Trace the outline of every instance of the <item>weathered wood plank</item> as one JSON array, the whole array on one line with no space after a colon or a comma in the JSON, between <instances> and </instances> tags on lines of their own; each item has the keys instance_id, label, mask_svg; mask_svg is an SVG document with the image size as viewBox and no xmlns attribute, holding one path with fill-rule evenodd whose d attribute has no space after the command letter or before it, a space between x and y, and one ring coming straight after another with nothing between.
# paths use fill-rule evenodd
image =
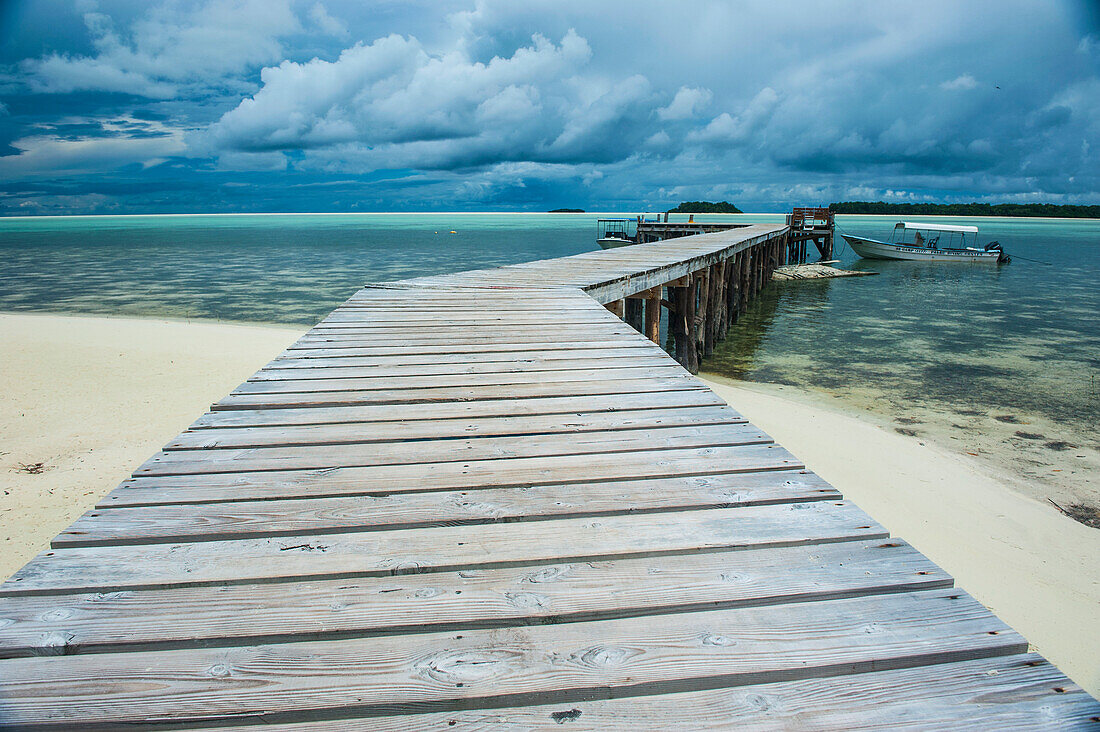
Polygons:
<instances>
[{"instance_id":1,"label":"weathered wood plank","mask_svg":"<svg viewBox=\"0 0 1100 732\"><path fill-rule=\"evenodd\" d=\"M597 561L650 556L743 550L751 547L792 546L885 537L887 533L864 513L845 501L772 505L659 514L540 521L537 530L520 523L411 529L190 543L55 549L43 552L0 586L0 595L46 594L287 581L325 578L387 576L404 573L433 572L567 562Z\"/></svg>"},{"instance_id":2,"label":"weathered wood plank","mask_svg":"<svg viewBox=\"0 0 1100 732\"><path fill-rule=\"evenodd\" d=\"M619 729L625 725L640 732L668 730L673 722L680 728L704 731L747 729L771 732L790 730L825 730L902 731L958 729L962 723L969 729L1049 731L1096 728L1099 704L1037 654L1015 655L833 677L604 700L583 699L566 703L463 710L264 725L265 732L313 731L354 732L456 729L483 732L507 729L558 730L563 726L581 729ZM252 732L254 726L217 727L222 732Z\"/></svg>"},{"instance_id":3,"label":"weathered wood plank","mask_svg":"<svg viewBox=\"0 0 1100 732\"><path fill-rule=\"evenodd\" d=\"M442 419L359 422L323 425L237 428L210 428L183 433L165 446L165 451L180 450L351 444L484 436L543 435L566 433L574 434L595 431L627 431L648 428L728 424L746 421L729 407L707 406L703 407L630 410L609 412L491 417L476 419Z\"/></svg>"},{"instance_id":4,"label":"weathered wood plank","mask_svg":"<svg viewBox=\"0 0 1100 732\"><path fill-rule=\"evenodd\" d=\"M1025 653L1026 641L957 589L640 618L407 636L398 644L388 637L209 649L13 659L3 662L17 671L0 682L9 724L120 723L150 718L185 723L227 719L254 722L288 722L362 714L581 701L594 695L609 698L780 682Z\"/></svg>"},{"instance_id":5,"label":"weathered wood plank","mask_svg":"<svg viewBox=\"0 0 1100 732\"><path fill-rule=\"evenodd\" d=\"M344 313L330 315L315 325L312 330L318 333L329 331L338 332L351 329L370 331L380 331L397 329L414 331L435 330L446 327L468 327L478 331L496 328L512 328L526 326L552 326L573 325L585 327L614 325L616 321L609 317L606 310L602 314L594 310L582 310L578 309L559 311L551 306L540 312L503 314L498 312L488 312L461 314L442 309L419 317L383 318L381 313Z\"/></svg>"},{"instance_id":6,"label":"weathered wood plank","mask_svg":"<svg viewBox=\"0 0 1100 732\"><path fill-rule=\"evenodd\" d=\"M0 657L149 650L204 645L223 646L400 634L553 622L564 622L830 599L951 586L951 578L908 545L895 541L876 541L752 550L730 554L706 554L414 575L383 579L303 581L291 586L256 584L210 588L188 588L4 599L4 616L11 621L0 628Z\"/></svg>"},{"instance_id":7,"label":"weathered wood plank","mask_svg":"<svg viewBox=\"0 0 1100 732\"><path fill-rule=\"evenodd\" d=\"M418 337L402 339L359 336L327 336L320 338L305 336L289 346L283 354L293 357L303 354L308 357L340 356L348 354L371 353L465 353L478 349L489 352L524 352L537 349L552 349L556 346L565 349L603 344L607 347L648 347L647 342L638 339L636 333L594 334L591 340L580 341L577 334L559 334L555 344L546 340L555 336L540 333L520 331L500 336L487 334L483 337L457 335L451 339L426 339Z\"/></svg>"},{"instance_id":8,"label":"weathered wood plank","mask_svg":"<svg viewBox=\"0 0 1100 732\"><path fill-rule=\"evenodd\" d=\"M412 375L371 377L367 376L325 379L287 379L268 381L246 381L233 391L233 395L331 393L335 392L390 391L403 388L409 389L454 387L491 387L530 384L552 385L557 382L569 383L593 380L608 380L614 378L623 380L666 377L687 377L679 365L662 357L644 365L616 367L613 363L596 368L540 371L514 370L491 373L448 373L422 376Z\"/></svg>"},{"instance_id":9,"label":"weathered wood plank","mask_svg":"<svg viewBox=\"0 0 1100 732\"><path fill-rule=\"evenodd\" d=\"M552 379L557 378L565 379L568 374L556 375L562 371L574 376L579 373L588 374L599 371L606 378L614 372L636 373L630 369L651 369L660 374L660 369L674 368L675 362L665 354L652 352L614 359L586 358L541 361L519 357L506 361L460 364L356 365L343 366L326 364L318 367L281 368L277 366L266 367L249 378L248 382L286 382L317 381L326 384L341 382L354 385L358 379L394 379L393 384L404 384L407 378L421 376L437 376L452 379L470 375L482 375L489 376L527 374L532 378Z\"/></svg>"},{"instance_id":10,"label":"weathered wood plank","mask_svg":"<svg viewBox=\"0 0 1100 732\"><path fill-rule=\"evenodd\" d=\"M628 430L595 431L572 434L543 434L536 440L527 435L491 436L408 442L377 442L366 444L300 445L286 447L266 447L211 449L159 452L134 471L133 476L179 475L292 470L325 470L337 468L543 457L598 453L741 445L765 445L773 442L769 436L747 422Z\"/></svg>"},{"instance_id":11,"label":"weathered wood plank","mask_svg":"<svg viewBox=\"0 0 1100 732\"><path fill-rule=\"evenodd\" d=\"M381 347L417 347L486 345L518 345L541 342L548 338L559 337L566 341L566 333L547 333L541 328L526 326L517 326L513 331L464 329L459 327L460 334L448 337L446 328L435 332L406 330L389 333L375 333L356 331L342 333L320 332L309 332L287 347L288 351L344 348ZM609 327L602 331L590 333L592 341L618 341L622 344L644 344L635 330L628 334L618 329ZM571 337L583 337L585 333L573 331Z\"/></svg>"},{"instance_id":12,"label":"weathered wood plank","mask_svg":"<svg viewBox=\"0 0 1100 732\"><path fill-rule=\"evenodd\" d=\"M400 388L336 392L247 394L231 394L212 406L213 410L313 406L348 406L372 404L403 404L433 402L486 400L656 392L665 390L705 388L698 380L685 372L670 371L674 375L611 379L594 376L591 380L563 381L551 383L505 384Z\"/></svg>"},{"instance_id":13,"label":"weathered wood plank","mask_svg":"<svg viewBox=\"0 0 1100 732\"><path fill-rule=\"evenodd\" d=\"M781 446L763 445L656 450L531 458L453 462L273 472L141 477L128 479L99 502L98 507L191 503L285 498L391 494L458 489L544 485L576 482L797 470L805 466Z\"/></svg>"},{"instance_id":14,"label":"weathered wood plank","mask_svg":"<svg viewBox=\"0 0 1100 732\"><path fill-rule=\"evenodd\" d=\"M571 340L586 335L578 326L556 327L545 326L537 329L506 331L497 330L474 334L457 334L453 331L433 333L414 332L405 334L343 334L305 335L288 348L292 349L344 346L377 346L386 345L403 346L426 345L464 345L511 344L531 342L541 342L559 337ZM598 329L593 329L591 335L593 340L607 340L616 338L633 339L637 342L642 342L638 333L624 323L619 326L602 326Z\"/></svg>"},{"instance_id":15,"label":"weathered wood plank","mask_svg":"<svg viewBox=\"0 0 1100 732\"><path fill-rule=\"evenodd\" d=\"M565 361L593 359L630 359L648 355L660 355L653 348L637 343L612 343L605 347L543 350L533 349L522 349L518 351L476 351L452 353L424 353L392 354L389 349L379 350L372 349L364 353L331 352L324 350L305 355L300 352L286 352L267 364L264 369L316 369L328 367L373 367L425 365L468 365L507 362L555 363Z\"/></svg>"},{"instance_id":16,"label":"weathered wood plank","mask_svg":"<svg viewBox=\"0 0 1100 732\"><path fill-rule=\"evenodd\" d=\"M466 424L481 424L487 419L547 415L556 415L564 421L571 415L692 407L725 406L725 402L701 385L691 389L635 393L548 397L530 399L507 399L464 402L407 404L397 408L385 405L374 405L310 408L306 407L268 410L256 409L208 412L188 428L194 430L239 427L257 427L291 425L315 425L429 420L438 423L454 420L466 420Z\"/></svg>"},{"instance_id":17,"label":"weathered wood plank","mask_svg":"<svg viewBox=\"0 0 1100 732\"><path fill-rule=\"evenodd\" d=\"M354 346L335 348L303 348L285 351L277 358L279 362L286 361L363 357L374 359L392 359L399 363L406 359L441 359L433 362L447 362L443 359L454 359L458 362L483 356L487 361L494 357L506 359L517 353L546 357L563 353L567 358L571 352L628 352L652 348L650 344L631 338L616 338L612 340L580 340L564 339L552 342L540 341L525 343L457 344L447 343L418 346L390 345L380 346Z\"/></svg>"},{"instance_id":18,"label":"weathered wood plank","mask_svg":"<svg viewBox=\"0 0 1100 732\"><path fill-rule=\"evenodd\" d=\"M52 541L53 547L209 540L302 534L333 533L556 518L662 512L841 499L840 493L813 474L768 473L742 474L632 481L386 495L231 502L101 509L92 509Z\"/></svg>"}]
</instances>

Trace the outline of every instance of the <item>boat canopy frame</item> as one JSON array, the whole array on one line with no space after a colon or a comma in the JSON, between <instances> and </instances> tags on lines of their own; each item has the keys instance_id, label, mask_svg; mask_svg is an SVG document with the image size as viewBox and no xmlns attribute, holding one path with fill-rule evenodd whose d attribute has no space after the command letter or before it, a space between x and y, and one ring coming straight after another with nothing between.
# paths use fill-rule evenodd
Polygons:
<instances>
[{"instance_id":1,"label":"boat canopy frame","mask_svg":"<svg viewBox=\"0 0 1100 732\"><path fill-rule=\"evenodd\" d=\"M978 228L973 226L938 224L929 224L913 222L900 222L895 225L892 233L890 243L900 245L932 249L978 249ZM914 243L905 242L905 236L908 231L914 231ZM947 243L941 247L939 240L943 234L947 234ZM927 232L933 235L925 238L921 232Z\"/></svg>"},{"instance_id":2,"label":"boat canopy frame","mask_svg":"<svg viewBox=\"0 0 1100 732\"><path fill-rule=\"evenodd\" d=\"M597 239L613 238L630 239L634 239L636 235L636 221L632 219L621 218L623 219L597 219ZM631 231L632 227L635 228L635 231Z\"/></svg>"},{"instance_id":3,"label":"boat canopy frame","mask_svg":"<svg viewBox=\"0 0 1100 732\"><path fill-rule=\"evenodd\" d=\"M947 232L966 233L977 234L979 229L975 226L936 224L932 224L909 222L900 222L895 225L894 229L912 229L928 231Z\"/></svg>"}]
</instances>

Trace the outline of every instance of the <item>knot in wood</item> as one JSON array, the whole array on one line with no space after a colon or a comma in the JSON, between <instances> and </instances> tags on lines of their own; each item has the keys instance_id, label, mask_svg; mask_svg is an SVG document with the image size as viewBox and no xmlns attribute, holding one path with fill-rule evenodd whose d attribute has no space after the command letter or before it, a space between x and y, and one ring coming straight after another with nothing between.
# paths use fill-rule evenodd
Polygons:
<instances>
[{"instance_id":1,"label":"knot in wood","mask_svg":"<svg viewBox=\"0 0 1100 732\"><path fill-rule=\"evenodd\" d=\"M772 708L772 703L764 696L759 694L751 693L746 695L742 698L746 706L757 712L765 712Z\"/></svg>"},{"instance_id":2,"label":"knot in wood","mask_svg":"<svg viewBox=\"0 0 1100 732\"><path fill-rule=\"evenodd\" d=\"M555 581L567 575L572 569L572 565L557 565L542 568L533 572L524 575L521 581L529 583L542 583Z\"/></svg>"},{"instance_id":3,"label":"knot in wood","mask_svg":"<svg viewBox=\"0 0 1100 732\"><path fill-rule=\"evenodd\" d=\"M590 668L599 669L616 668L628 663L631 659L644 654L643 649L625 646L613 646L597 645L571 654L570 660L575 663Z\"/></svg>"},{"instance_id":4,"label":"knot in wood","mask_svg":"<svg viewBox=\"0 0 1100 732\"><path fill-rule=\"evenodd\" d=\"M53 656L66 655L73 650L71 644L75 636L73 634L64 632L51 632L43 636L40 642L38 649L39 655L48 656Z\"/></svg>"},{"instance_id":5,"label":"knot in wood","mask_svg":"<svg viewBox=\"0 0 1100 732\"><path fill-rule=\"evenodd\" d=\"M113 591L115 592L97 593L93 594L87 597L88 602L107 602L117 600L123 598L129 593L122 591Z\"/></svg>"},{"instance_id":6,"label":"knot in wood","mask_svg":"<svg viewBox=\"0 0 1100 732\"><path fill-rule=\"evenodd\" d=\"M230 668L224 664L217 664L206 669L205 674L210 677L217 678L223 678L229 676L231 672Z\"/></svg>"},{"instance_id":7,"label":"knot in wood","mask_svg":"<svg viewBox=\"0 0 1100 732\"><path fill-rule=\"evenodd\" d=\"M519 609L546 609L549 605L549 601L547 597L538 593L526 592L506 592L505 597L512 606Z\"/></svg>"},{"instance_id":8,"label":"knot in wood","mask_svg":"<svg viewBox=\"0 0 1100 732\"><path fill-rule=\"evenodd\" d=\"M440 682L450 684L479 682L500 677L512 672L522 661L523 654L517 651L506 649L472 649L464 650L445 651L426 656L415 662L414 667L419 675Z\"/></svg>"},{"instance_id":9,"label":"knot in wood","mask_svg":"<svg viewBox=\"0 0 1100 732\"><path fill-rule=\"evenodd\" d=\"M727 636L717 634L705 633L700 636L701 645L708 646L726 647L736 645L737 641Z\"/></svg>"},{"instance_id":10,"label":"knot in wood","mask_svg":"<svg viewBox=\"0 0 1100 732\"><path fill-rule=\"evenodd\" d=\"M72 609L65 607L55 608L43 613L39 618L45 622L53 622L62 621L71 618L74 613ZM0 627L4 627L3 619L0 619Z\"/></svg>"},{"instance_id":11,"label":"knot in wood","mask_svg":"<svg viewBox=\"0 0 1100 732\"><path fill-rule=\"evenodd\" d=\"M440 589L432 587L426 587L418 590L414 594L414 596L419 599L426 599L438 596L445 593Z\"/></svg>"}]
</instances>

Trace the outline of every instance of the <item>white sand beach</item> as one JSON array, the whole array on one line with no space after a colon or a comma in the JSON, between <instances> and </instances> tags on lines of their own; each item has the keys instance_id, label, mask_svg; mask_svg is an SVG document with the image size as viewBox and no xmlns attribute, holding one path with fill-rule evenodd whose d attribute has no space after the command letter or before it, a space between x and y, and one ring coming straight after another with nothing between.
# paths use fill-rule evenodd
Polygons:
<instances>
[{"instance_id":1,"label":"white sand beach","mask_svg":"<svg viewBox=\"0 0 1100 732\"><path fill-rule=\"evenodd\" d=\"M5 345L0 366L0 547L0 576L6 577L47 546L47 542L216 401L300 335L298 329L234 324L0 313L0 341ZM1100 531L1077 523L1020 489L1006 489L1007 477L925 438L908 437L789 388L713 382L714 390L893 532L916 546L955 577L959 584L1031 640L1034 646L1093 695L1100 693Z\"/></svg>"},{"instance_id":2,"label":"white sand beach","mask_svg":"<svg viewBox=\"0 0 1100 732\"><path fill-rule=\"evenodd\" d=\"M297 338L300 330L262 326L142 319L26 314L0 314L0 340L4 351L0 363L0 561L0 578L8 577L41 550L59 533L202 413ZM39 474L26 472L40 462L42 466Z\"/></svg>"},{"instance_id":3,"label":"white sand beach","mask_svg":"<svg viewBox=\"0 0 1100 732\"><path fill-rule=\"evenodd\" d=\"M1017 477L996 472L988 463L960 455L933 441L899 434L890 427L840 410L796 388L734 382L707 375L708 382L719 395L898 537L904 538L952 575L959 585L1029 639L1034 649L1046 656L1095 697L1100 691L1100 530L1075 522L1042 499L1044 486L1032 486L1032 497L1025 495Z\"/></svg>"}]
</instances>

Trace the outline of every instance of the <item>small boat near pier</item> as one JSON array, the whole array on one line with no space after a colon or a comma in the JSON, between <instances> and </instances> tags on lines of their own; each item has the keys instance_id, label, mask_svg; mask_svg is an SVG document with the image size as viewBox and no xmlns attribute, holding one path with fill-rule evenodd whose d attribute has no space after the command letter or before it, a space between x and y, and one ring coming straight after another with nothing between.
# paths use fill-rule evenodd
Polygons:
<instances>
[{"instance_id":1,"label":"small boat near pier","mask_svg":"<svg viewBox=\"0 0 1100 732\"><path fill-rule=\"evenodd\" d=\"M636 232L631 230L632 226L636 226L636 222L630 219L598 219L597 224L597 242L602 249L607 250L637 243Z\"/></svg>"},{"instance_id":2,"label":"small boat near pier","mask_svg":"<svg viewBox=\"0 0 1100 732\"><path fill-rule=\"evenodd\" d=\"M845 234L841 235L857 254L864 258L915 261L1002 264L1011 261L998 242L992 242L982 247L978 247L978 227L972 226L900 222L895 225L889 242ZM913 232L912 239L908 237L909 232Z\"/></svg>"}]
</instances>

